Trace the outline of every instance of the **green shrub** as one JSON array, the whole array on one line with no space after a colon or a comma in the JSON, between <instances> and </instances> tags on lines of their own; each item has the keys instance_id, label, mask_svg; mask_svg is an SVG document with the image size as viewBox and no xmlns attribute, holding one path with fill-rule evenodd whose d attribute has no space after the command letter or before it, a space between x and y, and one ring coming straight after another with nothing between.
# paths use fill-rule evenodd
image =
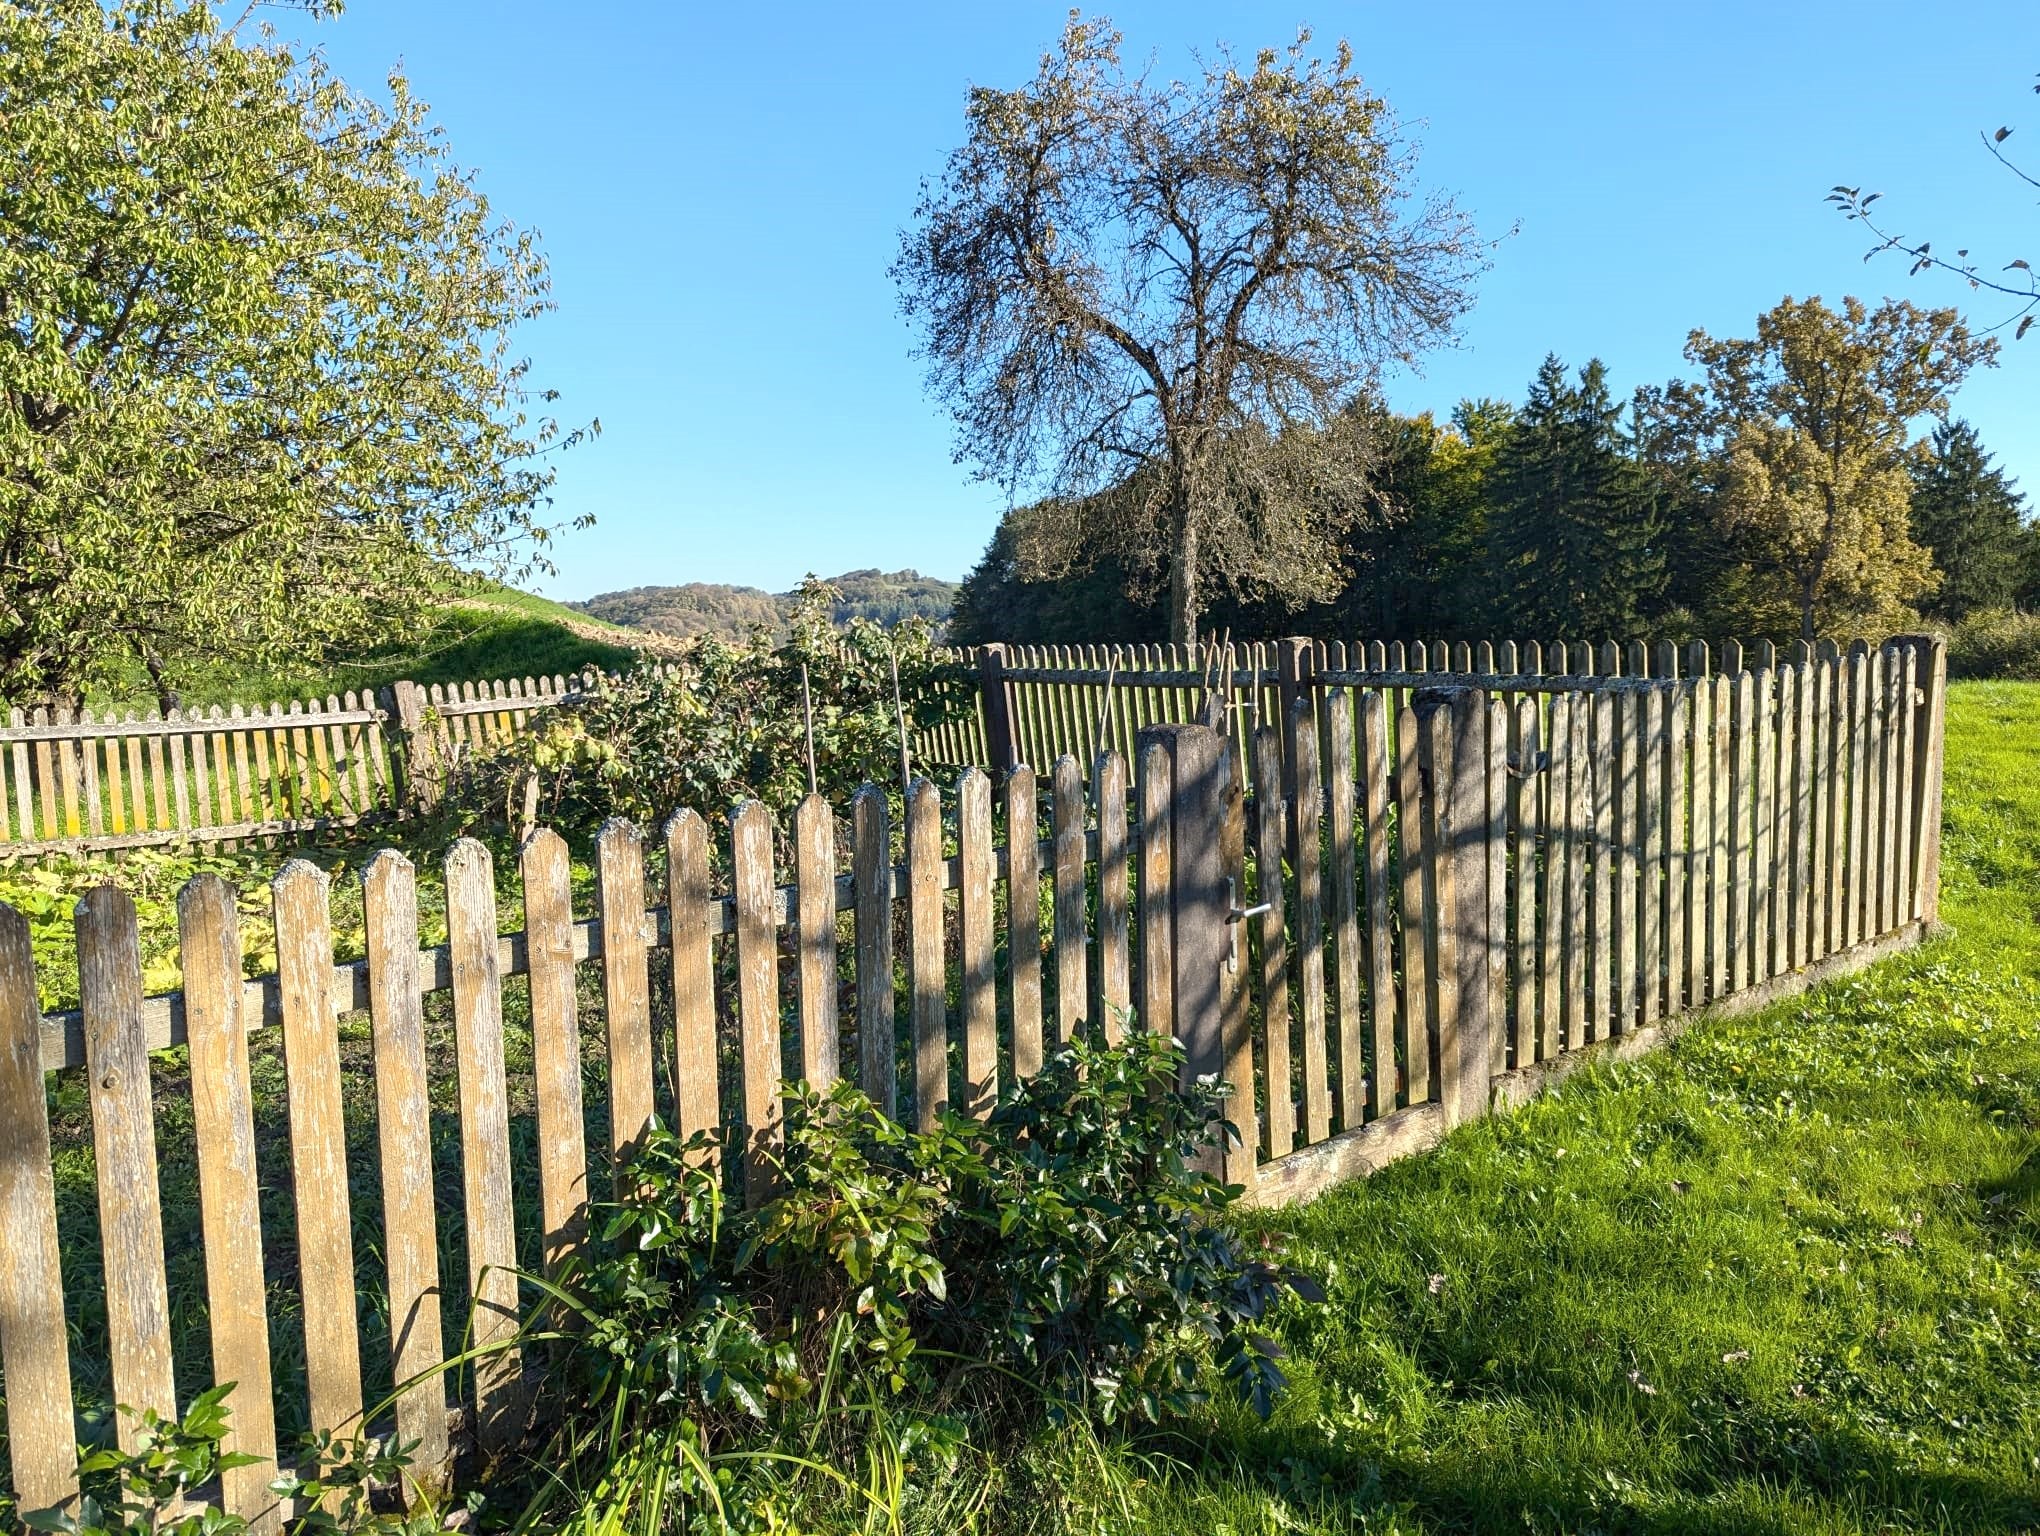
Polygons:
<instances>
[{"instance_id":1,"label":"green shrub","mask_svg":"<svg viewBox=\"0 0 2040 1536\"><path fill-rule=\"evenodd\" d=\"M938 657L926 622L910 619L891 630L857 619L839 632L829 623L833 589L812 580L801 589L785 644L762 629L740 645L700 636L684 660L641 664L535 717L532 728L495 751L457 760L450 769L444 805L461 830L500 824L519 833L540 822L570 835L589 833L612 815L652 825L682 806L713 820L747 799L757 799L783 814L808 791L806 711L812 706L816 785L839 804L864 781L896 780L900 737L893 682L895 666L909 732L940 725L968 706L968 694L951 685L953 665Z\"/></svg>"},{"instance_id":2,"label":"green shrub","mask_svg":"<svg viewBox=\"0 0 2040 1536\"><path fill-rule=\"evenodd\" d=\"M776 1194L755 1211L733 1210L724 1197L714 1139L651 1128L584 1261L552 1287L547 1337L568 1342L565 1369L554 1376L563 1427L539 1456L548 1478L524 1518L547 1527L574 1501L577 1527L625 1523L663 1505L722 1510L766 1465L855 1466L878 1435L894 1457L953 1455L962 1433L946 1410L960 1395L1005 1405L1008 1417L1162 1418L1199 1401L1206 1362L1263 1417L1283 1384L1276 1347L1256 1328L1285 1291L1322 1299L1315 1283L1243 1245L1222 1219L1238 1193L1193 1165L1220 1134L1221 1084L1178 1085L1183 1053L1173 1041L1137 1032L1112 1047L1079 1037L981 1120L944 1113L927 1133L900 1127L848 1082L824 1091L792 1086Z\"/></svg>"},{"instance_id":3,"label":"green shrub","mask_svg":"<svg viewBox=\"0 0 2040 1536\"><path fill-rule=\"evenodd\" d=\"M28 1529L70 1536L233 1536L246 1529L246 1521L208 1501L223 1471L262 1464L263 1457L223 1450L231 1414L228 1399L236 1384L228 1381L197 1395L181 1419L166 1418L153 1410L120 1410L130 1421L131 1445L85 1449L78 1464L79 1498L67 1507L22 1512L20 1520ZM401 1449L362 1438L325 1435L310 1446L311 1475L282 1473L268 1485L279 1500L293 1500L299 1514L286 1524L291 1536L355 1533L366 1536L421 1536L443 1529L441 1514L426 1500L407 1513L375 1507L374 1489L393 1484L411 1463ZM0 1499L0 1529L7 1528L5 1501Z\"/></svg>"},{"instance_id":4,"label":"green shrub","mask_svg":"<svg viewBox=\"0 0 2040 1536\"><path fill-rule=\"evenodd\" d=\"M1998 610L1975 614L1955 626L1948 643L1949 675L1959 678L1984 678L2040 681L2040 614Z\"/></svg>"}]
</instances>

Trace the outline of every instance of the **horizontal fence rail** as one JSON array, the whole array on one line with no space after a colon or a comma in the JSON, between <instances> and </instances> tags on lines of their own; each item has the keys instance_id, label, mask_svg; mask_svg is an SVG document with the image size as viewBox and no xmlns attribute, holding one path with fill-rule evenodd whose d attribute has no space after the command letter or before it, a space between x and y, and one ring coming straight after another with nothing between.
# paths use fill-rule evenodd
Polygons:
<instances>
[{"instance_id":1,"label":"horizontal fence rail","mask_svg":"<svg viewBox=\"0 0 2040 1536\"><path fill-rule=\"evenodd\" d=\"M594 910L576 915L569 847L541 829L516 854L524 928L503 933L490 849L464 839L443 860L447 943L420 943L418 871L393 851L363 869L366 957L336 964L327 876L294 860L271 882L277 973L246 979L234 892L205 875L179 901L183 991L144 998L133 903L108 885L78 908L79 1010L42 1017L27 924L0 909L0 1352L12 1484L28 1508L71 1494L72 1407L114 1401L166 1411L199 1383L236 1379L236 1444L274 1459L293 1430L346 1430L385 1384L408 1382L384 1431L421 1445L416 1477L440 1480L457 1443L494 1448L515 1433L537 1363L502 1354L457 1374L430 1374L468 1340L507 1339L524 1304L512 1269L555 1273L587 1239L591 1206L649 1121L724 1133L723 1171L736 1198L764 1198L787 1078L856 1080L890 1114L926 1126L940 1106L977 1113L1082 1027L1113 1033L1130 1017L1184 1039L1189 1071L1223 1076L1240 1145L1213 1160L1258 1201L1298 1198L1406 1152L1583 1061L1640 1049L1702 1012L1750 1007L1915 939L1937 919L1945 648L1906 639L1705 668L1663 647L1639 666L1553 673L1550 652L1481 675L1292 649L1156 683L1107 663L1121 714L1055 716L1072 733L1120 722L1131 747L916 782L901 803L868 786L846 807L810 795L782 827L753 803L716 828L682 811L656 837L612 821L593 847ZM49 1107L81 1067L97 1224L57 1187ZM1021 743L1053 742L1049 696L991 652ZM193 1164L202 1238L166 1248L163 1166ZM224 1490L231 1508L272 1529L265 1472ZM205 1296L206 1330L173 1327L196 1287ZM88 1277L104 1298L85 1310L65 1288Z\"/></svg>"}]
</instances>

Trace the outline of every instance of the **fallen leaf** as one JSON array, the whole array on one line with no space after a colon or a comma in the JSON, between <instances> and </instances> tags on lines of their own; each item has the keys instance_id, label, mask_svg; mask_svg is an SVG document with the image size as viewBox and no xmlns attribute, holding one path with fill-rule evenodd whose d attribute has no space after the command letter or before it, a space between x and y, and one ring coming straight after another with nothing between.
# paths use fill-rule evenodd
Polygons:
<instances>
[{"instance_id":1,"label":"fallen leaf","mask_svg":"<svg viewBox=\"0 0 2040 1536\"><path fill-rule=\"evenodd\" d=\"M1446 1277L1442 1274L1431 1274L1428 1278L1427 1286L1429 1293L1435 1296L1441 1294L1445 1287Z\"/></svg>"},{"instance_id":2,"label":"fallen leaf","mask_svg":"<svg viewBox=\"0 0 2040 1536\"><path fill-rule=\"evenodd\" d=\"M1721 1355L1721 1363L1728 1364L1741 1363L1750 1359L1751 1355L1749 1349L1738 1349Z\"/></svg>"}]
</instances>

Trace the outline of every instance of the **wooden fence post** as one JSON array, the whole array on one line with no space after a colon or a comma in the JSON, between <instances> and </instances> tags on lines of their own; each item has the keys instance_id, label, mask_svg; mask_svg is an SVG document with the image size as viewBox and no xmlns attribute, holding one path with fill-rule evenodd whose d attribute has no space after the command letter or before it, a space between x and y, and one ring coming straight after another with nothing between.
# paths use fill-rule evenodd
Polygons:
<instances>
[{"instance_id":1,"label":"wooden fence post","mask_svg":"<svg viewBox=\"0 0 2040 1536\"><path fill-rule=\"evenodd\" d=\"M401 680L389 686L382 702L394 725L393 765L398 782L395 796L399 813L416 814L428 812L436 806L443 790L443 771L436 729L426 718L430 704L424 690L415 681Z\"/></svg>"},{"instance_id":2,"label":"wooden fence post","mask_svg":"<svg viewBox=\"0 0 2040 1536\"><path fill-rule=\"evenodd\" d=\"M1924 635L1913 640L1918 652L1914 675L1925 696L1920 706L1914 736L1911 833L1914 847L1910 865L1917 888L1913 895L1913 909L1929 928L1938 924L1947 677L1947 645L1944 639Z\"/></svg>"},{"instance_id":3,"label":"wooden fence post","mask_svg":"<svg viewBox=\"0 0 2040 1536\"><path fill-rule=\"evenodd\" d=\"M993 643L981 647L979 659L979 679L989 767L1002 777L1018 763L1013 732L1010 687L1005 678L1007 651L1005 644Z\"/></svg>"},{"instance_id":4,"label":"wooden fence post","mask_svg":"<svg viewBox=\"0 0 2040 1536\"><path fill-rule=\"evenodd\" d=\"M1175 1028L1186 1049L1188 1077L1215 1076L1234 1086L1225 1111L1238 1133L1238 1142L1210 1150L1204 1165L1230 1183L1252 1185L1258 1140L1251 1075L1235 1074L1245 1040L1245 934L1234 914L1243 906L1237 881L1243 831L1235 815L1238 799L1230 742L1222 730L1201 724L1156 724L1140 734L1143 757L1158 747L1169 756L1173 860L1169 871Z\"/></svg>"}]
</instances>

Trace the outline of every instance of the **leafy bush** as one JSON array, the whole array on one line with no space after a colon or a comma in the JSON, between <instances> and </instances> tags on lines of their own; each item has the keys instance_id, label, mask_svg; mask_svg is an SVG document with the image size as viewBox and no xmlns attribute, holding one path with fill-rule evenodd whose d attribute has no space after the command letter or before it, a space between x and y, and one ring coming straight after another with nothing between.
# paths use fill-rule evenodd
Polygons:
<instances>
[{"instance_id":1,"label":"leafy bush","mask_svg":"<svg viewBox=\"0 0 2040 1536\"><path fill-rule=\"evenodd\" d=\"M645 662L542 714L528 731L495 751L454 763L444 803L462 826L496 823L521 831L540 821L569 833L590 831L612 814L651 824L683 806L713 819L744 800L757 799L784 813L808 791L805 701L812 699L817 786L838 802L863 782L896 779L899 741L893 682L895 664L909 732L940 725L968 704L935 650L927 623L912 619L889 631L860 619L838 632L829 622L834 590L812 579L802 587L784 645L762 628L741 644L703 635L681 661Z\"/></svg>"},{"instance_id":2,"label":"leafy bush","mask_svg":"<svg viewBox=\"0 0 2040 1536\"><path fill-rule=\"evenodd\" d=\"M1222 1086L1207 1081L1180 1088L1181 1047L1140 1032L1116 1047L1076 1039L981 1121L947 1113L925 1134L891 1122L853 1085L792 1089L777 1194L753 1212L726 1205L713 1139L652 1128L584 1263L553 1287L548 1337L570 1340L567 1370L555 1379L569 1414L541 1462L559 1472L528 1512L579 1487L583 1516L618 1522L671 1499L719 1507L761 1461L810 1463L824 1439L840 1467L882 1426L896 1454L946 1455L960 1432L942 1410L961 1390L1050 1414L1159 1419L1199 1400L1205 1358L1264 1417L1283 1383L1275 1348L1255 1328L1285 1290L1321 1299L1314 1282L1248 1250L1221 1220L1238 1192L1192 1166L1219 1133Z\"/></svg>"},{"instance_id":3,"label":"leafy bush","mask_svg":"<svg viewBox=\"0 0 2040 1536\"><path fill-rule=\"evenodd\" d=\"M246 1521L197 1496L214 1488L222 1471L259 1465L264 1458L222 1450L231 1414L227 1401L236 1383L216 1384L195 1398L181 1419L166 1418L153 1410L121 1410L131 1421L132 1447L109 1446L85 1451L78 1464L80 1496L72 1506L22 1512L21 1523L30 1529L70 1536L232 1536L246 1529ZM375 1508L372 1489L393 1483L411 1463L400 1450L362 1438L325 1436L313 1445L314 1475L280 1474L269 1486L279 1500L293 1499L300 1514L287 1524L292 1536L323 1536L327 1533L372 1533L376 1536L420 1536L443 1528L439 1514L426 1501L407 1514ZM0 1500L0 1528L5 1528L6 1505Z\"/></svg>"},{"instance_id":4,"label":"leafy bush","mask_svg":"<svg viewBox=\"0 0 2040 1536\"><path fill-rule=\"evenodd\" d=\"M1975 614L1955 626L1949 638L1949 675L1960 678L1986 678L2040 681L2040 614L1999 610Z\"/></svg>"}]
</instances>

